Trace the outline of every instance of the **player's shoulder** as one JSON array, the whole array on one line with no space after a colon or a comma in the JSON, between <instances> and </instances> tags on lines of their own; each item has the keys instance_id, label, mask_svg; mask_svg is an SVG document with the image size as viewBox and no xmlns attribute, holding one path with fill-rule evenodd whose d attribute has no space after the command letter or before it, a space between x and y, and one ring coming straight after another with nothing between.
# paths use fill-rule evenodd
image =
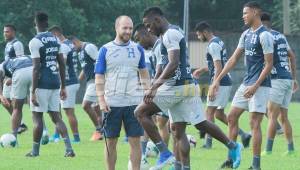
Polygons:
<instances>
[{"instance_id":1,"label":"player's shoulder","mask_svg":"<svg viewBox=\"0 0 300 170\"><path fill-rule=\"evenodd\" d=\"M167 37L180 36L184 37L184 33L182 29L178 26L174 25L170 25L166 32L164 33L163 37Z\"/></svg>"}]
</instances>

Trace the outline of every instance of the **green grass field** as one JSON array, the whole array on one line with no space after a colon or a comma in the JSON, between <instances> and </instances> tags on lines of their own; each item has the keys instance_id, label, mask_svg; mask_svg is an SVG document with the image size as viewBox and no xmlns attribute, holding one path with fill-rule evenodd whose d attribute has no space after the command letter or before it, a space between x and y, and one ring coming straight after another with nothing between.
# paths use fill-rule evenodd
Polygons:
<instances>
[{"instance_id":1,"label":"green grass field","mask_svg":"<svg viewBox=\"0 0 300 170\"><path fill-rule=\"evenodd\" d=\"M30 151L32 144L32 124L31 113L29 110L28 106L25 106L23 115L25 123L29 126L29 131L19 136L19 146L16 148L0 148L0 170L101 170L105 169L103 151L104 145L104 141L94 142L90 142L89 139L94 129L91 122L80 106L79 104L77 107L76 113L79 123L79 127L82 143L73 145L76 154L76 158L64 158L64 145L62 141L58 143L51 143L45 146L41 146L40 157L34 158L27 158L23 155ZM285 139L283 135L277 136L274 145L273 154L262 158L262 170L300 170L300 155L299 151L300 143L300 108L299 103L291 103L289 114L294 134L295 148L298 153L296 157L283 157L282 154L286 151L287 147ZM213 170L218 169L219 165L223 162L227 154L226 148L215 140L213 143L213 149L209 150L200 149L204 140L200 140L197 131L191 126L190 126L187 133L195 136L197 140L197 147L191 149L191 167L195 170ZM116 169L119 170L126 170L127 168L129 148L128 144L122 142L124 134L124 132L119 141L118 148L118 157ZM10 126L10 117L6 111L0 106L1 119L0 120L0 135L11 131ZM252 159L251 149L243 149L243 157L241 165L239 169L246 169L250 166ZM248 114L246 111L241 118L240 125L244 130L249 131ZM53 125L48 115L44 114L46 122L51 135L53 131ZM266 119L264 117L263 126L263 148L265 145L266 127L267 123ZM223 130L227 133L227 127L217 121L217 124L221 126ZM150 158L150 163L154 164L155 160ZM65 115L63 120L66 120Z\"/></svg>"}]
</instances>

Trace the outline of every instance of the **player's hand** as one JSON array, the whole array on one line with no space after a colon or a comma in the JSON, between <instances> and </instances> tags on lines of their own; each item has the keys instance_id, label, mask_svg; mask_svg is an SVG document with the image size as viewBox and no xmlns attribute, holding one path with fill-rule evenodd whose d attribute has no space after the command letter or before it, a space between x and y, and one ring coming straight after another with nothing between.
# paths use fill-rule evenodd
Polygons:
<instances>
[{"instance_id":1,"label":"player's hand","mask_svg":"<svg viewBox=\"0 0 300 170\"><path fill-rule=\"evenodd\" d=\"M99 102L100 106L100 110L105 113L107 113L111 112L111 109L110 108L104 99Z\"/></svg>"},{"instance_id":2,"label":"player's hand","mask_svg":"<svg viewBox=\"0 0 300 170\"><path fill-rule=\"evenodd\" d=\"M34 106L38 107L39 105L37 101L37 98L35 93L32 93L31 97L31 101Z\"/></svg>"},{"instance_id":3,"label":"player's hand","mask_svg":"<svg viewBox=\"0 0 300 170\"><path fill-rule=\"evenodd\" d=\"M12 82L12 79L10 78L5 81L6 86L11 86Z\"/></svg>"},{"instance_id":4,"label":"player's hand","mask_svg":"<svg viewBox=\"0 0 300 170\"><path fill-rule=\"evenodd\" d=\"M193 78L198 79L200 78L200 71L198 69L194 71L192 75L193 75Z\"/></svg>"},{"instance_id":5,"label":"player's hand","mask_svg":"<svg viewBox=\"0 0 300 170\"><path fill-rule=\"evenodd\" d=\"M60 91L60 96L61 100L65 100L67 97L67 93L65 88L61 88Z\"/></svg>"},{"instance_id":6,"label":"player's hand","mask_svg":"<svg viewBox=\"0 0 300 170\"><path fill-rule=\"evenodd\" d=\"M293 87L293 93L295 93L299 88L298 81L296 80L294 80Z\"/></svg>"},{"instance_id":7,"label":"player's hand","mask_svg":"<svg viewBox=\"0 0 300 170\"><path fill-rule=\"evenodd\" d=\"M146 91L145 90L144 98L143 99L146 104L149 104L153 102L153 98L155 97L157 90L158 89L150 89Z\"/></svg>"},{"instance_id":8,"label":"player's hand","mask_svg":"<svg viewBox=\"0 0 300 170\"><path fill-rule=\"evenodd\" d=\"M219 89L219 85L220 86L218 81L214 81L210 87L209 86L208 97L210 101L214 101L216 99L216 95Z\"/></svg>"},{"instance_id":9,"label":"player's hand","mask_svg":"<svg viewBox=\"0 0 300 170\"><path fill-rule=\"evenodd\" d=\"M256 85L252 85L252 86L247 87L244 93L244 97L247 98L251 98L255 93L258 88Z\"/></svg>"},{"instance_id":10,"label":"player's hand","mask_svg":"<svg viewBox=\"0 0 300 170\"><path fill-rule=\"evenodd\" d=\"M1 103L4 105L2 106L9 107L10 105L10 101L9 103L8 99L1 95L0 97Z\"/></svg>"}]
</instances>

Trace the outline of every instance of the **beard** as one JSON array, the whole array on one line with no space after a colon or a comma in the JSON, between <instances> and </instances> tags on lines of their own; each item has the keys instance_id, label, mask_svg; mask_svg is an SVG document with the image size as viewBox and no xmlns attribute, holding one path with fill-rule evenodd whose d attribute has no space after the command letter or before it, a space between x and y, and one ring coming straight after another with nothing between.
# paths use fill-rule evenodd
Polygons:
<instances>
[{"instance_id":1,"label":"beard","mask_svg":"<svg viewBox=\"0 0 300 170\"><path fill-rule=\"evenodd\" d=\"M131 35L127 34L124 34L120 36L120 40L121 40L125 43L129 41L131 39Z\"/></svg>"}]
</instances>

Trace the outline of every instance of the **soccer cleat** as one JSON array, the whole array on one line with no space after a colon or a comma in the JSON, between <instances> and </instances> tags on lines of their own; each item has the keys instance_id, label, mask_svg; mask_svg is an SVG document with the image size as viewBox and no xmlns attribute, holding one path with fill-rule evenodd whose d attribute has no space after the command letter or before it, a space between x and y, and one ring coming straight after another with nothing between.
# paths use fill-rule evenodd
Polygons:
<instances>
[{"instance_id":1,"label":"soccer cleat","mask_svg":"<svg viewBox=\"0 0 300 170\"><path fill-rule=\"evenodd\" d=\"M169 151L164 151L166 152L161 152L159 156L159 160L158 158L156 165L155 166L150 168L150 170L160 170L168 164L173 164L175 160L175 158L171 152Z\"/></svg>"},{"instance_id":2,"label":"soccer cleat","mask_svg":"<svg viewBox=\"0 0 300 170\"><path fill-rule=\"evenodd\" d=\"M150 165L147 160L146 157L142 157L141 162L140 168L143 169L149 169Z\"/></svg>"},{"instance_id":3,"label":"soccer cleat","mask_svg":"<svg viewBox=\"0 0 300 170\"><path fill-rule=\"evenodd\" d=\"M256 168L252 166L251 166L247 169L250 170L261 170L261 168Z\"/></svg>"},{"instance_id":4,"label":"soccer cleat","mask_svg":"<svg viewBox=\"0 0 300 170\"><path fill-rule=\"evenodd\" d=\"M42 136L41 140L41 144L44 145L48 144L49 142L49 136L50 135L46 134Z\"/></svg>"},{"instance_id":5,"label":"soccer cleat","mask_svg":"<svg viewBox=\"0 0 300 170\"><path fill-rule=\"evenodd\" d=\"M17 133L20 134L28 130L28 126L27 128L26 124L22 123L18 128Z\"/></svg>"},{"instance_id":6,"label":"soccer cleat","mask_svg":"<svg viewBox=\"0 0 300 170\"><path fill-rule=\"evenodd\" d=\"M239 167L241 160L241 155L242 145L240 143L236 143L236 147L233 149L229 150L229 156L233 161L233 169L235 169Z\"/></svg>"},{"instance_id":7,"label":"soccer cleat","mask_svg":"<svg viewBox=\"0 0 300 170\"><path fill-rule=\"evenodd\" d=\"M227 160L221 165L220 169L226 169L230 168L231 170L233 167L233 162L230 158L229 160Z\"/></svg>"},{"instance_id":8,"label":"soccer cleat","mask_svg":"<svg viewBox=\"0 0 300 170\"><path fill-rule=\"evenodd\" d=\"M90 139L90 141L95 141L102 140L103 139L102 135L99 131L95 131Z\"/></svg>"},{"instance_id":9,"label":"soccer cleat","mask_svg":"<svg viewBox=\"0 0 300 170\"><path fill-rule=\"evenodd\" d=\"M66 157L75 157L75 154L73 150L69 151L66 151L65 155L63 156Z\"/></svg>"},{"instance_id":10,"label":"soccer cleat","mask_svg":"<svg viewBox=\"0 0 300 170\"><path fill-rule=\"evenodd\" d=\"M57 135L56 133L51 136L53 137L50 137L49 141L51 142L58 143L60 141L60 137L58 133Z\"/></svg>"},{"instance_id":11,"label":"soccer cleat","mask_svg":"<svg viewBox=\"0 0 300 170\"><path fill-rule=\"evenodd\" d=\"M249 134L245 134L247 135L243 136L241 140L242 140L242 143L244 148L248 148L250 143L251 137L253 137Z\"/></svg>"},{"instance_id":12,"label":"soccer cleat","mask_svg":"<svg viewBox=\"0 0 300 170\"><path fill-rule=\"evenodd\" d=\"M296 156L296 152L294 151L287 151L283 153L283 156L292 156L290 157Z\"/></svg>"},{"instance_id":13,"label":"soccer cleat","mask_svg":"<svg viewBox=\"0 0 300 170\"><path fill-rule=\"evenodd\" d=\"M31 152L28 153L24 156L29 157L35 157L40 156L38 154L34 154Z\"/></svg>"},{"instance_id":14,"label":"soccer cleat","mask_svg":"<svg viewBox=\"0 0 300 170\"><path fill-rule=\"evenodd\" d=\"M261 155L261 156L265 156L273 154L272 153L272 151L266 151L266 150L262 152Z\"/></svg>"}]
</instances>

